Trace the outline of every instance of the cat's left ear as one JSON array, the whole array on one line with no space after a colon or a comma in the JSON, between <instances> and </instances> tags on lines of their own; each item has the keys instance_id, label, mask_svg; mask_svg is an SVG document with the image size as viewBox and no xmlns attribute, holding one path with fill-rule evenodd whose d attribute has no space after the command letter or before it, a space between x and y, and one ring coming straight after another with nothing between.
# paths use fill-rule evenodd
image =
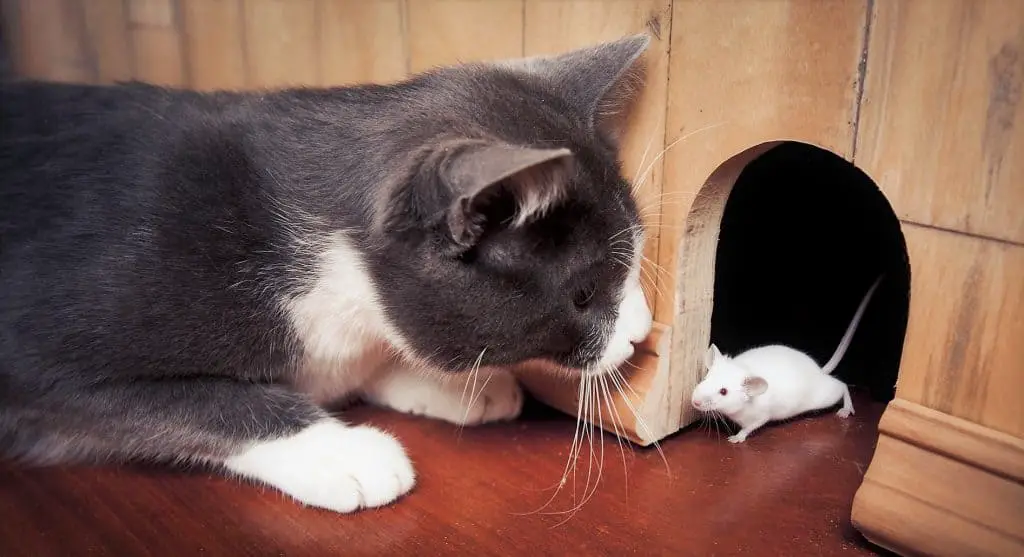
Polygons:
<instances>
[{"instance_id":1,"label":"cat's left ear","mask_svg":"<svg viewBox=\"0 0 1024 557\"><path fill-rule=\"evenodd\" d=\"M573 168L572 152L564 148L547 149L522 147L501 143L480 143L464 145L448 156L439 169L442 179L456 195L447 211L447 223L451 238L461 252L475 245L488 227L503 224L518 226L540 215L566 197ZM507 215L501 210L506 207L514 207L513 215ZM508 224L494 221L509 217L513 219Z\"/></svg>"},{"instance_id":2,"label":"cat's left ear","mask_svg":"<svg viewBox=\"0 0 1024 557\"><path fill-rule=\"evenodd\" d=\"M646 72L643 55L651 43L650 35L638 34L553 56L541 56L499 62L504 66L536 74L548 80L551 85L559 89L566 100L575 104L589 117L591 127L603 132L616 142L624 135L627 115L642 88Z\"/></svg>"}]
</instances>

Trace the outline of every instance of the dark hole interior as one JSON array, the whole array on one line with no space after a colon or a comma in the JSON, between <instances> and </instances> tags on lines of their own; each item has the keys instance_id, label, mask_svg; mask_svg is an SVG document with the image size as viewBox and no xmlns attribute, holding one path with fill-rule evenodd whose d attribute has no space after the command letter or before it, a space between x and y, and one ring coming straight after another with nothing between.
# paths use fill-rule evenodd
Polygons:
<instances>
[{"instance_id":1,"label":"dark hole interior","mask_svg":"<svg viewBox=\"0 0 1024 557\"><path fill-rule=\"evenodd\" d=\"M831 357L868 288L882 272L886 274L864 314L851 345L834 374L854 388L865 390L874 399L883 402L893 399L909 310L910 269L900 225L886 198L866 174L833 153L807 144L787 142L767 152L744 168L727 201L721 225L716 260L711 339L724 353L733 355L756 346L779 343L801 350L822 365Z\"/></svg>"}]
</instances>

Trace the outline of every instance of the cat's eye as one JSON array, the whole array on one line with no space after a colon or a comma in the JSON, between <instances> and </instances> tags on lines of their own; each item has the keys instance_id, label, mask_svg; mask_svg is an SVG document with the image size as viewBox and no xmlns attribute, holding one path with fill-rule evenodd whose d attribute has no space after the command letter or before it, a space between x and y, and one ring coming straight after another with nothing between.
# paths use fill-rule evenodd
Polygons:
<instances>
[{"instance_id":1,"label":"cat's eye","mask_svg":"<svg viewBox=\"0 0 1024 557\"><path fill-rule=\"evenodd\" d=\"M578 309L585 309L590 303L593 298L596 291L596 283L592 283L587 286L576 291L573 298L573 302Z\"/></svg>"},{"instance_id":2,"label":"cat's eye","mask_svg":"<svg viewBox=\"0 0 1024 557\"><path fill-rule=\"evenodd\" d=\"M722 388L718 391L721 396L725 396L728 394L728 390L726 388Z\"/></svg>"}]
</instances>

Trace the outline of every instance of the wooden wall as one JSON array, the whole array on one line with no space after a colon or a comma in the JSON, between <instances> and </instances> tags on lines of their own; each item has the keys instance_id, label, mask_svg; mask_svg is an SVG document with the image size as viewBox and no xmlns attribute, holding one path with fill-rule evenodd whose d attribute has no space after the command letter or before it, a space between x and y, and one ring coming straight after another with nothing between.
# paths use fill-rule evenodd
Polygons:
<instances>
[{"instance_id":1,"label":"wooden wall","mask_svg":"<svg viewBox=\"0 0 1024 557\"><path fill-rule=\"evenodd\" d=\"M674 367L693 369L706 334L717 220L732 182L713 178L723 162L765 142L796 139L822 146L856 163L878 182L903 224L912 268L911 311L897 396L1020 438L1024 433L1024 221L1024 4L1018 0L912 0L813 2L796 0L707 2L684 0L3 0L4 33L17 69L25 75L71 81L108 82L130 78L201 89L391 81L438 64L555 52L644 30L657 35L650 58L650 79L623 154L629 176L643 180L641 195L653 233L646 256L665 270L647 265L657 321L693 333L677 336L672 353ZM692 420L687 404L674 403L672 428ZM686 387L661 387L680 400Z\"/></svg>"},{"instance_id":2,"label":"wooden wall","mask_svg":"<svg viewBox=\"0 0 1024 557\"><path fill-rule=\"evenodd\" d=\"M949 1L875 2L854 162L877 181L903 223L912 270L911 307L897 397L1024 439L1024 283L1024 4L1017 0Z\"/></svg>"}]
</instances>

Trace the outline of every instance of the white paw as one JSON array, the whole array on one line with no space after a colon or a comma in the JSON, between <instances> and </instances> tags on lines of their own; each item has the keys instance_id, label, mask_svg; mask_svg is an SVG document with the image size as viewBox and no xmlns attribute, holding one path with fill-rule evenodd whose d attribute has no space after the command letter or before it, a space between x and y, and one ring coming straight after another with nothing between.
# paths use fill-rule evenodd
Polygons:
<instances>
[{"instance_id":1,"label":"white paw","mask_svg":"<svg viewBox=\"0 0 1024 557\"><path fill-rule=\"evenodd\" d=\"M742 443L746 440L747 436L743 434L738 434L730 436L726 439L732 444Z\"/></svg>"},{"instance_id":2,"label":"white paw","mask_svg":"<svg viewBox=\"0 0 1024 557\"><path fill-rule=\"evenodd\" d=\"M367 399L402 412L444 420L459 425L473 425L517 418L521 412L523 403L523 392L515 378L506 370L480 371L475 379L468 372L447 378L435 377L399 369L380 379L364 392Z\"/></svg>"},{"instance_id":3,"label":"white paw","mask_svg":"<svg viewBox=\"0 0 1024 557\"><path fill-rule=\"evenodd\" d=\"M271 485L307 505L347 513L360 509L386 505L409 491L415 483L415 472L398 440L383 432L367 426L350 427L335 419L327 419L312 425L292 436L256 444L244 452L225 461L225 466L233 472Z\"/></svg>"},{"instance_id":4,"label":"white paw","mask_svg":"<svg viewBox=\"0 0 1024 557\"><path fill-rule=\"evenodd\" d=\"M854 414L855 413L853 408L842 408L837 411L836 415L841 418L845 419Z\"/></svg>"},{"instance_id":5,"label":"white paw","mask_svg":"<svg viewBox=\"0 0 1024 557\"><path fill-rule=\"evenodd\" d=\"M458 404L460 412L449 420L461 425L470 425L515 419L520 415L523 404L523 392L517 381L509 372L501 370L490 373L489 378L482 372L474 388L472 380L461 378L468 381L468 388L464 389L466 393L464 400L459 392L461 404ZM466 386L467 382L461 381L454 384Z\"/></svg>"}]
</instances>

